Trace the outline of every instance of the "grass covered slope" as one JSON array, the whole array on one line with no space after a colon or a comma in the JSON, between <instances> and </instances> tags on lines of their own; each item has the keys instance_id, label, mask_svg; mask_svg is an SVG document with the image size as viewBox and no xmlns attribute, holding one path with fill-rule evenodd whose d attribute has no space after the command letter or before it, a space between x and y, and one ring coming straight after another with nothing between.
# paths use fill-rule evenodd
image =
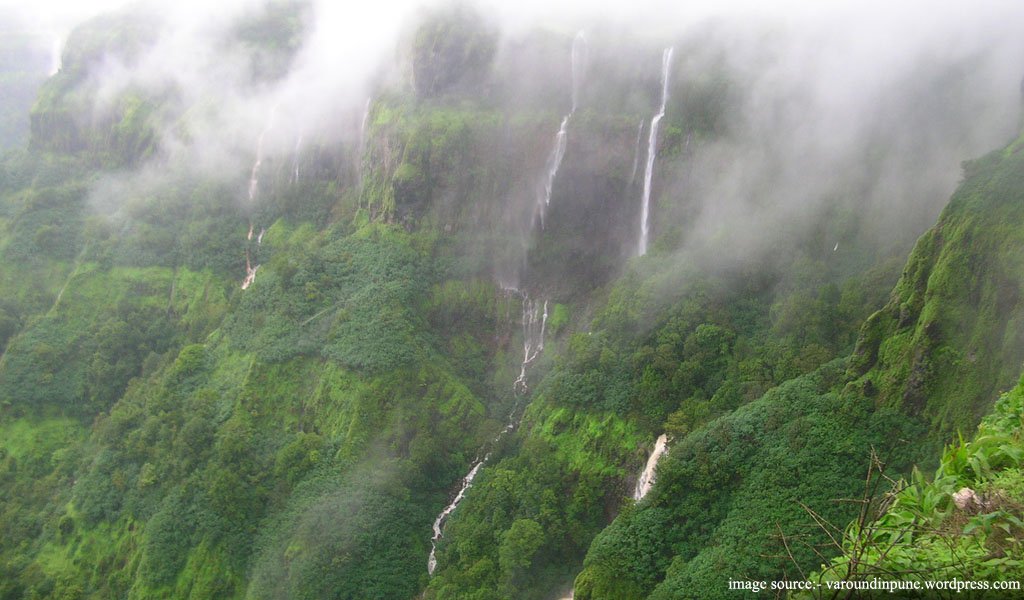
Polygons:
<instances>
[{"instance_id":1,"label":"grass covered slope","mask_svg":"<svg viewBox=\"0 0 1024 600\"><path fill-rule=\"evenodd\" d=\"M988 409L997 392L1012 385L1024 357L1024 302L1020 293L1024 275L1024 157L1017 142L1003 151L995 152L966 165L965 178L935 227L920 239L888 304L865 323L849 370L855 386L878 403L900 406L909 413L923 415L944 435L971 429Z\"/></svg>"},{"instance_id":2,"label":"grass covered slope","mask_svg":"<svg viewBox=\"0 0 1024 600\"><path fill-rule=\"evenodd\" d=\"M0 506L11 518L0 551L4 559L4 595L73 593L81 597L201 597L318 598L328 596L411 597L423 584L431 521L477 448L502 425L487 419L484 397L490 398L489 367L458 367L451 350L487 366L497 347L469 324L501 320L493 287L463 298L445 293L413 236L391 226L375 225L346 233L289 228L281 222L266 236L265 252L287 250L288 262L267 262L258 282L245 293L214 274L162 267L128 268L85 262L78 266L58 304L30 321L9 346L0 379L8 403L3 420L11 442L4 445L1 480L9 491ZM438 329L450 309L466 317L445 331L460 343L439 345ZM137 347L125 341L138 339L163 347ZM66 435L52 436L55 423L65 423ZM48 438L45 445L26 443L36 435Z\"/></svg>"},{"instance_id":3,"label":"grass covered slope","mask_svg":"<svg viewBox=\"0 0 1024 600\"><path fill-rule=\"evenodd\" d=\"M994 583L1020 581L1024 573L1024 381L1002 395L970 440L960 439L945 449L939 468L930 482L916 469L909 481L901 480L859 519L836 533L843 546L843 554L808 577L826 588L829 583L842 582L853 584L879 579L914 582L943 581L957 579L988 584L989 592L982 589L967 593L974 598L1005 598L1010 592L996 590Z\"/></svg>"},{"instance_id":4,"label":"grass covered slope","mask_svg":"<svg viewBox=\"0 0 1024 600\"><path fill-rule=\"evenodd\" d=\"M998 389L1011 383L1024 355L1019 282L1024 279L1020 225L1024 219L1024 159L1013 146L969 164L964 179L938 223L917 244L887 306L867 319L851 359L786 383L757 400L676 441L659 470L659 482L648 500L620 515L591 545L582 574L576 580L577 598L704 598L728 595L727 580L799 578L820 560L807 544L823 544L829 554L838 552L804 506L831 523L845 523L857 510L834 500L858 497L864 490L863 474L874 453L892 458L890 469L908 469L912 460L929 460L919 452L956 429L971 428L989 409Z\"/></svg>"},{"instance_id":5,"label":"grass covered slope","mask_svg":"<svg viewBox=\"0 0 1024 600\"><path fill-rule=\"evenodd\" d=\"M625 506L628 512L634 482L658 433L666 430L678 439L762 396L766 390L817 369L820 362L852 348L856 323L884 298L887 278L872 272L850 280L843 288L822 282L820 290L782 291L755 277L736 285L690 273L684 291L659 293L682 278L663 257L645 278L639 267L626 274L601 299L588 323L570 322L551 342L561 342L548 374L537 385L535 396L519 431L483 471L450 523L438 555L439 568L426 593L429 598L548 598L553 589L566 588L583 567L583 557L594 539L610 539L601 530ZM780 427L804 405L843 380L843 364L824 369L819 377L830 383L797 384L774 396L787 398L785 416L778 417ZM620 554L654 551L627 536L617 536L604 547ZM763 466L756 453L733 457L732 468L755 470ZM785 320L776 320L769 314L786 305L815 306L813 311L792 311ZM833 391L814 413L829 416L841 402ZM841 463L849 466L847 481L857 481L865 454ZM808 466L821 458L811 446L801 460ZM857 423L853 416L835 428L841 432ZM656 551L664 552L665 568L673 555L666 545ZM648 525L650 536L668 521ZM602 592L594 597L616 597L617 589ZM865 433L865 440L880 441L885 436ZM854 411L861 416L870 410L870 402ZM823 312L835 316L827 325L821 322ZM768 432L764 444L778 443ZM803 428L816 418L807 416ZM625 581L621 571L612 577Z\"/></svg>"},{"instance_id":6,"label":"grass covered slope","mask_svg":"<svg viewBox=\"0 0 1024 600\"><path fill-rule=\"evenodd\" d=\"M927 437L912 403L877 401L916 376L917 331L946 331L971 297L996 298L967 337L1006 339L1019 327L999 310L1017 306L987 286L994 272L1015 276L1010 257L988 270L990 254L1011 256L1011 242L974 246L987 233L988 187L1005 165L980 161L961 193L982 205L948 211L941 227L970 234L925 237L909 270L897 290L916 289L922 273L947 272L904 323L876 315L850 361L859 325L887 299L900 265L854 233L861 217L854 209L829 211L793 223L786 250L723 266L713 256L734 244L727 235L691 253L689 233L666 216L691 214L696 197L665 192L657 202L656 239L648 256L634 260L643 129L659 87L614 74L597 84L610 93L574 113L542 228L537 210L568 86L571 37L543 31L534 54L490 53L493 31L458 11L431 19L410 44L417 87L382 90L369 104L359 139L302 137L283 120L274 125L288 147L258 144L261 122L238 138L222 174L199 170L191 153L165 155L157 132L186 132L203 122L185 97L124 88L96 114L94 66L110 55L129 64L159 25L130 15L92 22L69 40L66 70L48 82L35 108L33 147L0 160L0 434L0 598L310 598L548 599L575 579L580 598L712 597L725 588L723 576L774 578L792 569L781 535L821 542L799 500L837 523L854 516L830 500L857 490L872 447ZM724 136L730 103L714 94L666 114L657 170L666 176ZM225 43L258 46L244 89L257 90L283 74L297 45L303 3L272 3L290 17L247 24ZM550 306L544 354L529 367L529 395L512 393L523 355L522 295ZM443 533L433 579L426 572L433 522L477 456L494 451ZM634 506L629 493L654 439L663 431L675 439L654 493ZM508 73L550 65L523 101ZM725 84L711 76L680 84L687 100ZM955 265L967 245L973 285L960 285ZM820 564L814 553L793 552L802 569ZM949 333L935 356L948 356L960 339ZM259 264L253 285L240 289L248 264ZM1007 206L999 225L1009 228L1021 218ZM512 412L523 421L496 443ZM467 65L459 58L475 48L486 61ZM984 359L1005 352L993 342Z\"/></svg>"},{"instance_id":7,"label":"grass covered slope","mask_svg":"<svg viewBox=\"0 0 1024 600\"><path fill-rule=\"evenodd\" d=\"M885 447L890 440L914 436L913 424L894 410L876 410L867 402L849 402L835 391L843 377L845 364L840 361L779 386L757 400L675 442L659 465L657 485L643 502L626 509L592 544L575 586L577 598L729 598L728 579L778 579L814 565L816 557L809 546L825 542L825 533L814 530L803 504L829 519L848 520L852 515L850 506L831 502L858 488L872 447ZM793 538L791 550L797 565L790 558L783 538Z\"/></svg>"}]
</instances>

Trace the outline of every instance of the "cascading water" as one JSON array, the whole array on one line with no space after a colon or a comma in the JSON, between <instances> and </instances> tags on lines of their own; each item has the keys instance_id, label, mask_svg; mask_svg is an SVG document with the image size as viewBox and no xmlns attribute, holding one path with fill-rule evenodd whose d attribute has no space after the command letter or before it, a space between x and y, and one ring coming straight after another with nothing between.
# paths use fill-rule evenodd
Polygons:
<instances>
[{"instance_id":1,"label":"cascading water","mask_svg":"<svg viewBox=\"0 0 1024 600\"><path fill-rule=\"evenodd\" d=\"M520 298L522 306L523 358L519 375L513 383L513 392L516 399L509 414L505 428L489 444L492 449L506 434L514 430L522 417L519 398L529 390L527 376L529 366L534 363L543 351L548 313L548 300L531 299L528 294L516 288L502 286L507 298ZM553 184L566 149L568 123L577 106L582 67L585 60L585 39L581 30L574 38L572 52L572 105L570 113L563 118L555 140L554 148L548 158L543 188L538 196L537 209L542 228L544 212L550 201ZM469 472L462 480L461 486L452 500L433 522L432 548L428 558L428 573L432 576L437 566L437 543L442 539L444 524L464 498L480 470L492 455L488 449L481 457L474 461ZM360 135L360 150L363 146L365 131L369 115L370 103L368 98Z\"/></svg>"},{"instance_id":2,"label":"cascading water","mask_svg":"<svg viewBox=\"0 0 1024 600\"><path fill-rule=\"evenodd\" d=\"M658 113L652 118L649 135L647 159L644 178L643 197L641 216L641 231L639 245L639 255L643 257L647 252L649 231L649 206L654 164L656 158L657 138L660 122L665 114L668 97L670 68L674 47L664 49L662 60L662 71L661 76L662 90L661 101Z\"/></svg>"},{"instance_id":3,"label":"cascading water","mask_svg":"<svg viewBox=\"0 0 1024 600\"><path fill-rule=\"evenodd\" d=\"M513 384L514 391L518 393L524 393L528 391L527 376L527 368L536 360L543 350L545 333L548 316L548 301L531 300L524 293L522 297L523 307L523 315L522 320L524 344L524 357L519 375Z\"/></svg>"},{"instance_id":4,"label":"cascading water","mask_svg":"<svg viewBox=\"0 0 1024 600\"><path fill-rule=\"evenodd\" d=\"M536 211L543 229L544 219L546 210L550 203L555 179L565 153L567 144L567 129L569 121L578 107L579 88L581 84L586 54L586 42L583 31L579 31L574 38L571 52L572 80L572 103L570 112L563 117L558 131L555 137L555 142L546 162L545 178L538 194Z\"/></svg>"},{"instance_id":5,"label":"cascading water","mask_svg":"<svg viewBox=\"0 0 1024 600\"><path fill-rule=\"evenodd\" d=\"M655 483L656 477L656 468L661 458L667 453L668 449L667 445L668 439L666 434L663 434L657 438L654 449L649 457L641 474L634 488L633 497L634 501L640 501L648 493ZM573 600L574 596L574 591L570 591L569 595L560 598L560 600Z\"/></svg>"},{"instance_id":6,"label":"cascading water","mask_svg":"<svg viewBox=\"0 0 1024 600\"><path fill-rule=\"evenodd\" d=\"M471 486L479 470L490 456L490 452L476 461L467 475L463 478L461 487L455 497L436 518L433 524L432 548L428 560L428 574L432 575L436 569L437 564L436 553L436 544L443 536L443 526L448 517L455 509L464 497L466 492Z\"/></svg>"},{"instance_id":7,"label":"cascading water","mask_svg":"<svg viewBox=\"0 0 1024 600\"><path fill-rule=\"evenodd\" d=\"M567 126L571 114L565 116L562 121L558 132L556 135L554 148L548 158L546 166L546 176L543 182L543 186L538 197L538 211L542 229L544 226L544 218L547 206L550 204L551 196L556 175L565 153L567 138Z\"/></svg>"},{"instance_id":8,"label":"cascading water","mask_svg":"<svg viewBox=\"0 0 1024 600\"><path fill-rule=\"evenodd\" d=\"M300 153L303 136L299 135L296 142L293 153L293 166L291 183L296 185L299 181L300 170Z\"/></svg>"},{"instance_id":9,"label":"cascading water","mask_svg":"<svg viewBox=\"0 0 1024 600\"><path fill-rule=\"evenodd\" d=\"M63 44L60 35L52 34L51 47L50 66L48 74L51 77L59 72L62 66L62 48Z\"/></svg>"},{"instance_id":10,"label":"cascading water","mask_svg":"<svg viewBox=\"0 0 1024 600\"><path fill-rule=\"evenodd\" d=\"M513 382L513 391L517 399L509 414L505 428L494 437L490 445L492 449L505 435L514 430L519 423L517 416L519 405L518 398L528 390L527 377L527 369L540 355L544 347L544 339L548 314L548 301L531 300L526 294L515 288L503 288L507 298L518 297L522 303L522 321L524 356L519 377ZM479 471L492 455L489 449L483 456L474 461L469 472L463 479L459 490L452 500L438 516L433 523L432 549L428 558L428 574L432 575L436 569L437 563L436 555L437 543L442 539L444 523L464 498Z\"/></svg>"},{"instance_id":11,"label":"cascading water","mask_svg":"<svg viewBox=\"0 0 1024 600\"><path fill-rule=\"evenodd\" d=\"M254 206L259 194L259 176L263 158L263 147L265 136L272 129L278 106L275 105L271 110L267 123L258 138L255 161L251 169L248 190L249 207ZM251 259L251 254L247 244L245 253L246 259L246 275L240 288L246 290L255 280L259 264L253 265ZM251 241L254 233L254 225L250 220L247 241ZM258 245L261 243L263 232L262 229L258 239Z\"/></svg>"},{"instance_id":12,"label":"cascading water","mask_svg":"<svg viewBox=\"0 0 1024 600\"><path fill-rule=\"evenodd\" d=\"M654 449L648 459L644 469L636 484L633 496L634 500L639 501L648 493L655 483L656 477L656 468L659 461L667 451L667 435L663 434L657 438Z\"/></svg>"},{"instance_id":13,"label":"cascading water","mask_svg":"<svg viewBox=\"0 0 1024 600\"><path fill-rule=\"evenodd\" d=\"M359 139L359 147L360 155L365 147L366 141L366 137L369 120L372 101L372 98L367 98L365 104L360 126Z\"/></svg>"}]
</instances>

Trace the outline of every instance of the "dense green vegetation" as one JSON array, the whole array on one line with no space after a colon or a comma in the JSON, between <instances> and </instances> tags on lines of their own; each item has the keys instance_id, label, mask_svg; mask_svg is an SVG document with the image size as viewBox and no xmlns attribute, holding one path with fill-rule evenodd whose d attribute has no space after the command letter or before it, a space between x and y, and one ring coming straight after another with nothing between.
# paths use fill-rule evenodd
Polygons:
<instances>
[{"instance_id":1,"label":"dense green vegetation","mask_svg":"<svg viewBox=\"0 0 1024 600\"><path fill-rule=\"evenodd\" d=\"M874 578L912 582L940 581L1013 582L1021 579L1024 526L1024 495L1020 470L1024 456L1021 436L1024 425L1024 384L1020 384L1001 396L990 414L983 419L974 438L968 441L962 438L946 448L934 477L929 482L916 468L909 480L897 480L886 495L867 495L860 516L843 530L833 525L836 542L842 545L843 554L808 578L826 588L829 582L869 582ZM1005 597L1011 592L993 590L968 592L972 598ZM870 487L885 486L880 463L867 482Z\"/></svg>"},{"instance_id":2,"label":"dense green vegetation","mask_svg":"<svg viewBox=\"0 0 1024 600\"><path fill-rule=\"evenodd\" d=\"M919 241L888 304L865 324L851 370L857 386L880 403L901 405L909 412L926 416L938 430L948 433L967 430L989 409L993 397L1016 381L1024 356L1021 323L1021 236L1015 224L1021 219L1024 196L1024 158L1017 151L1018 141L1011 146L965 165L967 176L936 226Z\"/></svg>"},{"instance_id":3,"label":"dense green vegetation","mask_svg":"<svg viewBox=\"0 0 1024 600\"><path fill-rule=\"evenodd\" d=\"M637 124L649 109L633 90L653 87L624 71L608 71L571 121L570 145L539 228L536 195L568 92L562 67L571 35L535 32L522 64L510 59L491 24L465 7L426 13L402 50L416 82L382 89L370 105L363 141L310 142L292 157L266 157L254 204L245 204L248 164L227 176L198 171L161 147L163 131L187 132L200 121L182 90L127 85L97 105L99 67L110 57L131 65L164 25L148 13L130 11L85 23L69 38L64 69L45 83L32 110L32 142L0 157L0 598L548 598L575 585L576 599L726 597L726 580L795 578L820 567L822 577L843 579L892 568L885 560L931 565L941 539L919 550L850 528L846 547L829 547L821 524L858 519L859 505L833 502L860 493L873 456L886 456L889 473L908 473L957 431L973 427L1024 361L1020 299L1024 166L1016 144L965 166L965 179L936 227L921 237L899 277L916 231L879 245L857 233L866 221L849 190L830 209L792 226L779 253L721 265L735 241L724 234L697 252L687 245L692 192L665 193L655 206L656 232L650 255L635 259ZM883 519L905 519L901 508L929 495L941 498L912 514L912 526L959 529L975 576L1015 567L1018 528L1019 388L1001 402L976 440L949 450L934 484L916 477ZM720 57L705 58L701 72L676 85L683 106L668 111L658 147L663 167L691 158L696 145L724 142L735 125L740 82ZM229 29L224 47L247 53L249 92L285 76L310 24L306 2L274 2ZM548 301L545 350L526 372L526 388L512 389L523 359L523 296ZM446 527L433 577L426 572L433 523L472 463L485 452L491 457ZM663 432L672 439L653 491L639 503L629 498L652 441ZM1005 503L962 522L947 510L950 491L961 484ZM542 84L511 101L514 76L532 64ZM841 551L875 558L853 571L848 557L820 566ZM242 291L247 262L259 265L254 285Z\"/></svg>"}]
</instances>

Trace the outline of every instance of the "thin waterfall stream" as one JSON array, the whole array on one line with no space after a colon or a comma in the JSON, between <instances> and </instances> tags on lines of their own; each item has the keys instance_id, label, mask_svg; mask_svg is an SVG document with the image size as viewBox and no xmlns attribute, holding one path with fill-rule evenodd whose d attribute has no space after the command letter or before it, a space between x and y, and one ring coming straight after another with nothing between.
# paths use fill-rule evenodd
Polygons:
<instances>
[{"instance_id":1,"label":"thin waterfall stream","mask_svg":"<svg viewBox=\"0 0 1024 600\"><path fill-rule=\"evenodd\" d=\"M642 256L647 254L649 233L649 209L654 165L656 157L658 133L661 120L665 115L668 97L670 68L674 47L670 47L663 50L661 79L662 87L661 101L658 113L652 119L649 134L642 201L641 226L638 255Z\"/></svg>"},{"instance_id":2,"label":"thin waterfall stream","mask_svg":"<svg viewBox=\"0 0 1024 600\"><path fill-rule=\"evenodd\" d=\"M656 468L660 459L668 452L668 439L666 434L662 434L657 439L654 448L645 465L645 467L637 481L633 495L633 499L638 501L643 499L653 486L656 480Z\"/></svg>"},{"instance_id":3,"label":"thin waterfall stream","mask_svg":"<svg viewBox=\"0 0 1024 600\"><path fill-rule=\"evenodd\" d=\"M437 517L433 524L433 534L427 568L430 575L435 572L437 565L437 544L443 537L444 524L464 498L480 470L491 456L492 450L503 437L517 427L525 412L520 401L529 391L527 376L529 368L543 352L547 322L549 301L545 299L532 299L526 292L513 287L503 287L506 297L518 297L522 302L523 358L518 376L513 383L514 402L504 429L481 451L482 455L475 460L452 500ZM539 220L543 229L545 210L550 203L554 182L566 150L568 123L577 107L586 51L586 40L581 30L574 38L571 52L572 74L572 104L570 113L563 117L553 147L546 164L546 171L537 201L534 224ZM369 100L363 123L364 131L369 109Z\"/></svg>"},{"instance_id":4,"label":"thin waterfall stream","mask_svg":"<svg viewBox=\"0 0 1024 600\"><path fill-rule=\"evenodd\" d=\"M259 192L259 179L263 158L263 147L266 134L270 131L273 126L277 109L276 104L271 110L266 124L258 137L255 160L250 172L250 176L248 188L248 199L250 208L255 205ZM245 251L246 265L246 275L241 286L241 290L246 290L253 284L260 265L252 263L251 254L248 244ZM254 224L250 219L247 242L252 240L254 233ZM261 230L256 244L260 245L265 230Z\"/></svg>"}]
</instances>

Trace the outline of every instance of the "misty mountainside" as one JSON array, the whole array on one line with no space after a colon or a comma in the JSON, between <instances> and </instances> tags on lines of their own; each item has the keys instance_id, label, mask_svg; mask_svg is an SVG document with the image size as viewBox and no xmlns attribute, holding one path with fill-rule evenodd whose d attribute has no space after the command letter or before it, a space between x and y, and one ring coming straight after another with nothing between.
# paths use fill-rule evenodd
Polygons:
<instances>
[{"instance_id":1,"label":"misty mountainside","mask_svg":"<svg viewBox=\"0 0 1024 600\"><path fill-rule=\"evenodd\" d=\"M0 19L4 23L0 28L0 102L3 111L0 120L0 148L7 150L24 146L28 142L29 128L28 112L35 100L39 87L55 69L59 53L59 42L52 33L38 30L23 22L8 10L0 9Z\"/></svg>"},{"instance_id":2,"label":"misty mountainside","mask_svg":"<svg viewBox=\"0 0 1024 600\"><path fill-rule=\"evenodd\" d=\"M943 577L1020 579L1019 386L996 402L1020 377L1024 351L1024 174L1018 89L1024 38L1006 30L980 41L883 31L902 52L880 62L855 22L844 22L831 38L754 21L710 20L659 35L592 18L585 28L517 21L465 5L424 8L363 38L331 30L350 15L320 2L242 2L213 19L134 6L84 22L67 37L59 70L40 85L31 108L4 100L4 120L18 107L31 131L0 162L0 598L313 598L557 599L726 598L729 580L865 579L890 568L888 547L854 543L866 522L857 503L871 464L934 499L911 514L914 527L954 523L965 550L948 561L938 537L920 552L895 539L900 559ZM886 507L887 483L868 494L874 520L906 526L911 490ZM669 441L650 492L637 499L637 481L660 435ZM966 485L989 500L967 528L953 497ZM1 77L21 78L19 66L3 63Z\"/></svg>"}]
</instances>

